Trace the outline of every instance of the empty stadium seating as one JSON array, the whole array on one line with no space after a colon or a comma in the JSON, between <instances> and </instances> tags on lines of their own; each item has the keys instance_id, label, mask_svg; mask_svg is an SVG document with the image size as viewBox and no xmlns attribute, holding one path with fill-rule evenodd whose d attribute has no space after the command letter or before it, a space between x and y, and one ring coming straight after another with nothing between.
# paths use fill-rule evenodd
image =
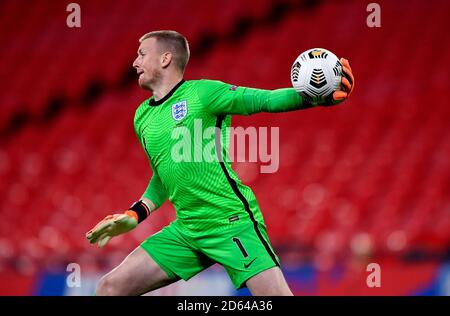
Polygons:
<instances>
[{"instance_id":1,"label":"empty stadium seating","mask_svg":"<svg viewBox=\"0 0 450 316\"><path fill-rule=\"evenodd\" d=\"M90 82L95 81L107 85L117 84L132 63L137 51L136 43L140 36L154 29L176 29L189 37L192 47L196 47L204 31L217 35L226 34L240 18L250 15L256 17L260 16L267 11L271 2L267 0L262 1L248 1L242 4L236 1L156 1L136 1L132 2L114 1L78 1L81 11L81 28L71 28L67 26L66 19L72 11L66 12L66 2L49 4L43 1L30 2L21 0L5 2L0 13L0 34L3 40L2 49L0 53L0 82L4 90L9 92L0 94L0 116L2 125L17 112L24 111L31 116L38 116L53 98L63 96L71 100L79 100L85 93ZM222 13L219 20L209 13L213 10L218 10ZM184 17L180 16L180 12L188 13ZM249 10L250 5L256 9Z\"/></svg>"}]
</instances>

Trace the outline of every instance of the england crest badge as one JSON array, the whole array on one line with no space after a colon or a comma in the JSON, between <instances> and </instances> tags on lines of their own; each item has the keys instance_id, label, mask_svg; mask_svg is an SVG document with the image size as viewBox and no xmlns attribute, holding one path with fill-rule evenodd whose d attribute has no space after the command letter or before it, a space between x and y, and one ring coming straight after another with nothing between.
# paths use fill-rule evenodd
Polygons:
<instances>
[{"instance_id":1,"label":"england crest badge","mask_svg":"<svg viewBox=\"0 0 450 316\"><path fill-rule=\"evenodd\" d=\"M177 121L179 121L183 119L187 114L188 109L187 106L187 101L185 100L183 101L181 101L172 105L172 117Z\"/></svg>"}]
</instances>

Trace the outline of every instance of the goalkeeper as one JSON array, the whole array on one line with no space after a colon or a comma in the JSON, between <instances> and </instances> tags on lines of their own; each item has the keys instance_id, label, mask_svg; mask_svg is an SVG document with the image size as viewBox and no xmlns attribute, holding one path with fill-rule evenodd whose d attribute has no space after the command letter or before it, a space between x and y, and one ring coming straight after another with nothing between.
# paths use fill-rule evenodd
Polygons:
<instances>
[{"instance_id":1,"label":"goalkeeper","mask_svg":"<svg viewBox=\"0 0 450 316\"><path fill-rule=\"evenodd\" d=\"M292 295L280 268L280 262L270 243L262 215L255 197L250 188L242 184L231 167L231 163L225 159L228 142L225 131L230 126L232 114L248 115L260 112L282 112L309 108L316 105L333 105L342 102L350 95L354 85L351 69L347 60L341 59L343 66L342 90L336 91L320 104L312 104L290 88L271 91L233 86L219 81L203 80L184 81L183 76L189 57L188 43L182 35L173 31L154 31L141 37L137 57L133 64L137 71L141 88L151 91L153 96L142 103L136 111L134 122L135 131L153 170L153 175L142 197L122 214L109 215L85 235L89 241L102 247L113 237L130 231L157 209L168 199L175 205L177 219L159 232L149 237L138 247L117 267L103 277L97 286L96 295L140 295L164 286L181 279L187 280L215 263L222 264L236 288L248 287L252 295ZM173 131L180 128L188 129L194 136L194 120L200 120L203 129L216 127L214 155L215 161L185 162L173 158L173 148L179 140L173 138Z\"/></svg>"}]
</instances>

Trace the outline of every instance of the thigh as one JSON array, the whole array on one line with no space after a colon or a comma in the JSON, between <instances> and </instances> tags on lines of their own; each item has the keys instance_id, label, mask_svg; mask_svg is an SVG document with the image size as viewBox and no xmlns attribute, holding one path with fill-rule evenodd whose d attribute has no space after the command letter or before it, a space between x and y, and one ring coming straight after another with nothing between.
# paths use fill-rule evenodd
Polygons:
<instances>
[{"instance_id":1,"label":"thigh","mask_svg":"<svg viewBox=\"0 0 450 316\"><path fill-rule=\"evenodd\" d=\"M140 247L138 247L126 257L121 264L120 264L110 272L104 276L100 282L97 295L140 295L164 286L169 284L177 280L168 276L160 267L148 254L145 250Z\"/></svg>"},{"instance_id":2,"label":"thigh","mask_svg":"<svg viewBox=\"0 0 450 316\"><path fill-rule=\"evenodd\" d=\"M292 296L292 293L286 281L280 268L278 267L274 267L263 271L259 273L247 280L246 284L252 295L257 296Z\"/></svg>"},{"instance_id":3,"label":"thigh","mask_svg":"<svg viewBox=\"0 0 450 316\"><path fill-rule=\"evenodd\" d=\"M171 279L181 279L188 280L200 272L212 265L214 262L198 250L195 246L195 242L178 228L176 221L155 235L151 236L140 245L167 275Z\"/></svg>"},{"instance_id":4,"label":"thigh","mask_svg":"<svg viewBox=\"0 0 450 316\"><path fill-rule=\"evenodd\" d=\"M264 224L249 221L233 225L219 232L211 234L208 239L200 243L203 252L223 266L229 275L235 287L239 289L246 286L246 281L252 277L263 271L279 265L279 261L270 244Z\"/></svg>"}]
</instances>

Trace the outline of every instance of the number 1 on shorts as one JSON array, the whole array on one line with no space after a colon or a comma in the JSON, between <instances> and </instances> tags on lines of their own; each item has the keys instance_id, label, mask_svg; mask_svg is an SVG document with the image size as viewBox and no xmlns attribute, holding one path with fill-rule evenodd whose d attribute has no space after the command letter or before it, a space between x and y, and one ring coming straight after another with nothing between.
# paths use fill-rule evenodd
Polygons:
<instances>
[{"instance_id":1,"label":"number 1 on shorts","mask_svg":"<svg viewBox=\"0 0 450 316\"><path fill-rule=\"evenodd\" d=\"M233 237L232 240L237 245L244 257L245 258L249 257L248 256L248 254L241 242L239 238L235 237Z\"/></svg>"}]
</instances>

